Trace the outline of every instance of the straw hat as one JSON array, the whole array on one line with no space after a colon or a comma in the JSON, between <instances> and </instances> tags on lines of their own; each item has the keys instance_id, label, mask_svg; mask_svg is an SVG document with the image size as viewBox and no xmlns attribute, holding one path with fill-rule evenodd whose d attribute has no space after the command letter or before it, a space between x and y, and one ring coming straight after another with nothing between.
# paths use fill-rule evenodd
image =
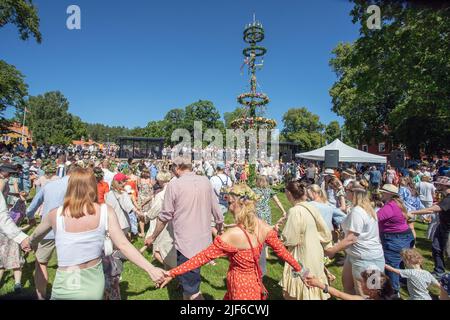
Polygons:
<instances>
[{"instance_id":1,"label":"straw hat","mask_svg":"<svg viewBox=\"0 0 450 320\"><path fill-rule=\"evenodd\" d=\"M399 191L398 189L395 185L391 184L385 184L380 190L380 192L385 193L393 194L397 195Z\"/></svg>"},{"instance_id":2,"label":"straw hat","mask_svg":"<svg viewBox=\"0 0 450 320\"><path fill-rule=\"evenodd\" d=\"M437 176L437 180L433 183L436 184L441 185L450 186L450 177L443 176L439 176L438 178Z\"/></svg>"}]
</instances>

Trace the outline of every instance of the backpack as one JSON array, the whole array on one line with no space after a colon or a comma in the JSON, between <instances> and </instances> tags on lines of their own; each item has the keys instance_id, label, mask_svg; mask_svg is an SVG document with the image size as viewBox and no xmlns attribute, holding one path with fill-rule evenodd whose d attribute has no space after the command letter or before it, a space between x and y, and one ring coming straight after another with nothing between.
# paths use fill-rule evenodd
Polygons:
<instances>
[{"instance_id":1,"label":"backpack","mask_svg":"<svg viewBox=\"0 0 450 320\"><path fill-rule=\"evenodd\" d=\"M214 191L218 197L219 199L219 204L224 206L228 208L228 202L226 199L226 194L225 190L228 185L228 181L229 177L227 175L225 182L219 177L221 176L216 175L217 179L218 177L222 184L219 194L218 195L216 189L214 189Z\"/></svg>"}]
</instances>

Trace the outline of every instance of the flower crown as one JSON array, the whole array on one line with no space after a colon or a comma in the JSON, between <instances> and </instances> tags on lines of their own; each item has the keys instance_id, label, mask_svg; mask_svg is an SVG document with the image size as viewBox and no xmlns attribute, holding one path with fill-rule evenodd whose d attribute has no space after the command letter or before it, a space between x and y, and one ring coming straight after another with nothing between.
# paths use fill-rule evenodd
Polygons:
<instances>
[{"instance_id":1,"label":"flower crown","mask_svg":"<svg viewBox=\"0 0 450 320\"><path fill-rule=\"evenodd\" d=\"M261 198L257 194L250 189L248 188L242 189L238 191L234 189L237 189L233 187L232 188L228 188L226 191L227 194L236 196L243 200L246 200L257 201Z\"/></svg>"}]
</instances>

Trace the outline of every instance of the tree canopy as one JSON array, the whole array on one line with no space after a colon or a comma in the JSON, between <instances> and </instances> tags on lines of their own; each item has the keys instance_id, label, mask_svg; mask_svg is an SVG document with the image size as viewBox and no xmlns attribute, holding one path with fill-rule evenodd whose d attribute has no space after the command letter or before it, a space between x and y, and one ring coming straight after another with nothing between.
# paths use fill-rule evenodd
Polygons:
<instances>
[{"instance_id":1,"label":"tree canopy","mask_svg":"<svg viewBox=\"0 0 450 320\"><path fill-rule=\"evenodd\" d=\"M284 128L281 133L282 140L289 142L294 142L299 143L301 148L305 150L309 150L317 148L324 144L325 140L321 133L325 126L320 121L319 116L310 112L304 107L300 108L291 108L284 114L283 119Z\"/></svg>"},{"instance_id":2,"label":"tree canopy","mask_svg":"<svg viewBox=\"0 0 450 320\"><path fill-rule=\"evenodd\" d=\"M9 23L16 25L18 29L21 40L26 40L32 35L39 44L42 40L42 36L39 30L40 22L38 15L37 8L33 4L31 0L0 0L0 28L4 26Z\"/></svg>"},{"instance_id":3,"label":"tree canopy","mask_svg":"<svg viewBox=\"0 0 450 320\"><path fill-rule=\"evenodd\" d=\"M414 5L406 1L371 1L353 0L354 7L351 13L354 23L361 23L360 38L353 43L341 43L333 51L334 57L329 62L339 78L330 90L333 104L333 111L344 118L348 131L356 141L385 138L386 133L392 137L394 142L405 145L412 157L418 157L421 148L428 154L438 153L449 147L450 135L450 110L449 106L450 94L450 9L445 7L440 9ZM366 25L369 14L365 11L370 4L375 4L382 8L382 29L369 30Z\"/></svg>"}]
</instances>

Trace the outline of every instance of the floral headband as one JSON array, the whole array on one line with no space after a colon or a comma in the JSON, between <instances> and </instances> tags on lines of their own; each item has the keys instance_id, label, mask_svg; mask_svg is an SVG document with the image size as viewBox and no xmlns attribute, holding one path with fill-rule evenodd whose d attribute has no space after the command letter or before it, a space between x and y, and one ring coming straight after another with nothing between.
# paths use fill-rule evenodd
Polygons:
<instances>
[{"instance_id":1,"label":"floral headband","mask_svg":"<svg viewBox=\"0 0 450 320\"><path fill-rule=\"evenodd\" d=\"M258 195L251 190L245 190L235 191L230 188L231 189L226 190L226 192L228 195L232 195L238 197L243 200L246 200L257 201L261 198Z\"/></svg>"}]
</instances>

